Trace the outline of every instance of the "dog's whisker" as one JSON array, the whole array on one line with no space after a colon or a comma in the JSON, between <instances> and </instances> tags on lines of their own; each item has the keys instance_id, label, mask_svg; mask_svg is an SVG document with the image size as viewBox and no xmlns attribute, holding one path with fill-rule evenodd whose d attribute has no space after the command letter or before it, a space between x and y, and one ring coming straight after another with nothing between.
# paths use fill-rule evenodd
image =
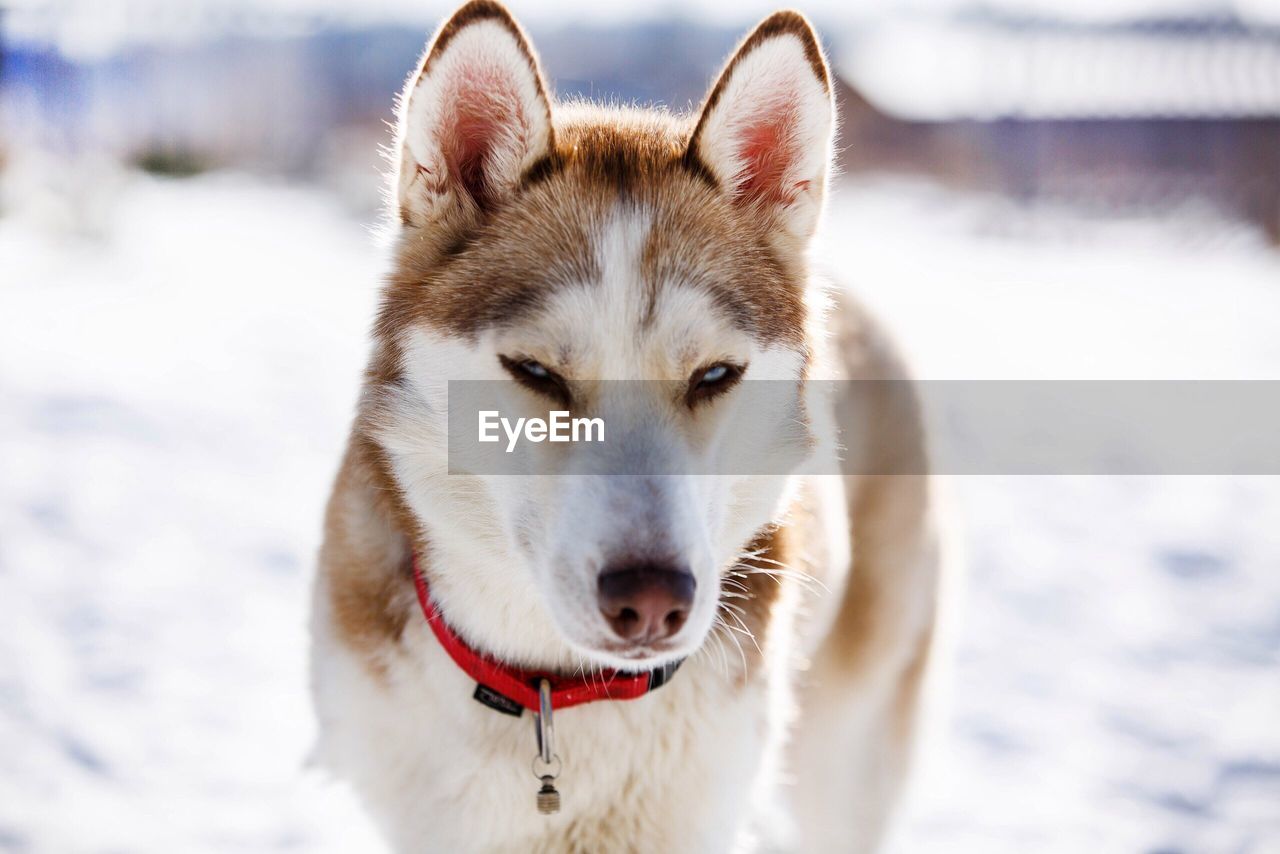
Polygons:
<instances>
[{"instance_id":1,"label":"dog's whisker","mask_svg":"<svg viewBox=\"0 0 1280 854\"><path fill-rule=\"evenodd\" d=\"M747 626L741 616L732 613L730 614L739 625L740 629L734 629L744 634L750 639L758 654L763 656L763 652L755 635ZM729 626L731 629L735 627Z\"/></svg>"},{"instance_id":2,"label":"dog's whisker","mask_svg":"<svg viewBox=\"0 0 1280 854\"><path fill-rule=\"evenodd\" d=\"M746 673L748 669L746 655L739 638L736 633L731 633L726 636L733 640L734 645L738 651L742 668L742 673ZM724 624L725 629L733 629L730 625Z\"/></svg>"},{"instance_id":3,"label":"dog's whisker","mask_svg":"<svg viewBox=\"0 0 1280 854\"><path fill-rule=\"evenodd\" d=\"M753 575L762 575L770 577L779 582L788 578L806 586L811 590L816 588L824 592L830 592L826 585L819 579L803 571L781 564L776 567L764 567L747 564L738 564L729 572L743 578Z\"/></svg>"},{"instance_id":4,"label":"dog's whisker","mask_svg":"<svg viewBox=\"0 0 1280 854\"><path fill-rule=\"evenodd\" d=\"M718 622L716 626L716 633L717 647L720 659L722 671L726 679L730 677L730 672L728 654L726 648L726 634L723 622Z\"/></svg>"}]
</instances>

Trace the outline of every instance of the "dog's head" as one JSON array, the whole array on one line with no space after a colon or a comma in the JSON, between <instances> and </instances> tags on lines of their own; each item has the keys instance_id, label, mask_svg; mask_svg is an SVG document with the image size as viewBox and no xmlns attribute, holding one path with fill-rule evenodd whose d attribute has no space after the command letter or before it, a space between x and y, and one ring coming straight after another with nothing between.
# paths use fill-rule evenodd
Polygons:
<instances>
[{"instance_id":1,"label":"dog's head","mask_svg":"<svg viewBox=\"0 0 1280 854\"><path fill-rule=\"evenodd\" d=\"M554 105L525 34L500 4L479 0L463 7L438 31L402 96L395 152L396 253L379 321L365 422L433 552L429 562L442 607L482 644L516 660L566 648L596 664L636 669L686 656L706 638L721 598L721 576L775 514L786 488L786 477L724 468L733 445L760 450L809 442L803 397L810 315L805 254L820 213L832 147L833 113L829 75L813 30L796 12L773 14L743 42L710 91L700 114L685 120L653 112ZM606 441L597 447L541 445L535 475L447 475L448 381L506 380L501 415L511 421L559 410L604 421ZM743 391L754 380L774 380L787 393L756 396Z\"/></svg>"}]
</instances>

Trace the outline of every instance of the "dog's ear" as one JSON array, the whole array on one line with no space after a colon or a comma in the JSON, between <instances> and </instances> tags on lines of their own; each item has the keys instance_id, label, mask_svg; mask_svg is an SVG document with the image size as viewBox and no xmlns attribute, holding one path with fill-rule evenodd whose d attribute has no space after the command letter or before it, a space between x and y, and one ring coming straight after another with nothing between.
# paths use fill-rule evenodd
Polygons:
<instances>
[{"instance_id":1,"label":"dog's ear","mask_svg":"<svg viewBox=\"0 0 1280 854\"><path fill-rule=\"evenodd\" d=\"M523 174L554 148L550 99L537 59L517 21L495 0L471 0L450 16L431 40L418 69L409 79L399 105L396 191L401 221L410 226L421 226L446 220L458 223L472 221L501 202L518 184Z\"/></svg>"},{"instance_id":2,"label":"dog's ear","mask_svg":"<svg viewBox=\"0 0 1280 854\"><path fill-rule=\"evenodd\" d=\"M737 204L753 206L798 240L807 240L816 228L830 164L834 125L834 113L829 72L814 30L801 13L781 10L762 21L735 52L708 95L684 156L696 168L704 168Z\"/></svg>"}]
</instances>

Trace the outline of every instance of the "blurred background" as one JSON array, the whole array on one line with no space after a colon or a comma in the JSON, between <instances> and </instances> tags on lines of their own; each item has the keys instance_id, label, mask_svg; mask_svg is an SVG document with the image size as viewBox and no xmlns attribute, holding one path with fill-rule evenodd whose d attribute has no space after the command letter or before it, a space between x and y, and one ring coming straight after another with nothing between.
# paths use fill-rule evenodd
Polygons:
<instances>
[{"instance_id":1,"label":"blurred background","mask_svg":"<svg viewBox=\"0 0 1280 854\"><path fill-rule=\"evenodd\" d=\"M306 609L321 512L354 402L383 261L377 235L393 99L437 21L453 7L435 0L10 0L0 3L0 851L377 851L377 843L347 790L303 767L314 729L306 693ZM898 2L802 3L823 34L839 82L840 170L818 256L897 331L920 376L932 379L1280 379L1280 0L927 0ZM894 852L1280 852L1280 477L988 477L950 480L969 565L950 676L950 700L893 843ZM560 96L693 107L742 32L775 6L758 0L596 3L514 0Z\"/></svg>"}]
</instances>

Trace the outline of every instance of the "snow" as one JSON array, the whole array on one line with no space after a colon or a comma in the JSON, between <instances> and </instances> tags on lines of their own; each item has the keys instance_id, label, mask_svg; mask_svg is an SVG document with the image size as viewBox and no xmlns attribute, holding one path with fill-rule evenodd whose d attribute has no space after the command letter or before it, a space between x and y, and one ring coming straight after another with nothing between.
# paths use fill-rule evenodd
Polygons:
<instances>
[{"instance_id":1,"label":"snow","mask_svg":"<svg viewBox=\"0 0 1280 854\"><path fill-rule=\"evenodd\" d=\"M1274 477L1048 477L976 476L949 478L968 565L950 690L953 714L934 755L927 756L896 847L898 852L1280 851L1280 478ZM900 337L920 377L930 379L1278 379L1280 375L1280 258L1250 236L1192 210L1172 214L1161 223L1090 220L1057 210L1016 211L999 202L899 182L871 181L846 188L824 235L837 270Z\"/></svg>"},{"instance_id":2,"label":"snow","mask_svg":"<svg viewBox=\"0 0 1280 854\"><path fill-rule=\"evenodd\" d=\"M0 848L42 851L358 850L369 831L347 795L300 773L313 730L305 687L305 610L323 503L337 461L364 358L364 333L372 310L378 266L368 233L322 195L215 177L188 184L137 180L127 185L100 240L41 230L20 218L0 220L0 257L5 258L0 300L0 470L0 623Z\"/></svg>"},{"instance_id":3,"label":"snow","mask_svg":"<svg viewBox=\"0 0 1280 854\"><path fill-rule=\"evenodd\" d=\"M381 260L369 224L323 192L226 174L173 182L122 174L87 224L29 193L10 199L0 223L0 742L0 851L379 850L366 821L346 789L303 767L314 730L306 692L306 612L322 507L355 400ZM1189 850L1269 852L1280 844L1280 478L986 477L951 480L969 565L951 669L952 706L901 827L895 850L971 852ZM1280 378L1280 259L1251 236L1188 215L1165 223L1084 221L1060 210L1021 215L998 203L895 181L845 185L826 232L826 257L900 333L922 376L933 378Z\"/></svg>"}]
</instances>

